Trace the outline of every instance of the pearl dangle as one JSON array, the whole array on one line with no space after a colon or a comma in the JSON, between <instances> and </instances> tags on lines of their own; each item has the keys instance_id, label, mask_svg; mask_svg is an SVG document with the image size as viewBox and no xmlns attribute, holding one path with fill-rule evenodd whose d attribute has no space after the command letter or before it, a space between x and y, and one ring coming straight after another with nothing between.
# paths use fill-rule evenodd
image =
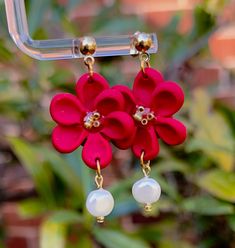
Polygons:
<instances>
[{"instance_id":1,"label":"pearl dangle","mask_svg":"<svg viewBox=\"0 0 235 248\"><path fill-rule=\"evenodd\" d=\"M101 174L100 163L98 159L97 162L97 170L95 180L97 187L97 189L89 193L89 194L86 201L86 207L90 214L96 217L98 223L103 223L104 221L104 217L110 214L112 211L114 207L114 199L111 193L103 188L103 177Z\"/></svg>"},{"instance_id":2,"label":"pearl dangle","mask_svg":"<svg viewBox=\"0 0 235 248\"><path fill-rule=\"evenodd\" d=\"M134 184L132 188L132 192L134 199L138 202L142 204L144 204L144 208L146 212L151 212L152 208L152 204L159 200L161 193L161 188L158 182L154 179L149 177L149 176L151 169L150 165L150 161L146 162L144 160L144 152L142 152L140 160L140 163L142 167L142 170L144 174L144 178L143 178L139 180L135 183Z\"/></svg>"}]
</instances>

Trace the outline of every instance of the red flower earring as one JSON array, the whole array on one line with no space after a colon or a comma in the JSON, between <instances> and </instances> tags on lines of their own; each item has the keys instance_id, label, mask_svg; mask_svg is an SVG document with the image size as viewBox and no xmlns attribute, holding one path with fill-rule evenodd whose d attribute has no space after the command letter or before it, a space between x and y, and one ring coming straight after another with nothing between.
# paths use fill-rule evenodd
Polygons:
<instances>
[{"instance_id":1,"label":"red flower earring","mask_svg":"<svg viewBox=\"0 0 235 248\"><path fill-rule=\"evenodd\" d=\"M53 99L50 106L50 112L53 119L57 124L52 133L52 141L55 148L62 153L68 153L72 152L83 144L82 157L83 161L91 168L96 170L96 175L95 180L98 189L91 192L88 196L86 204L88 211L93 215L97 217L98 222L103 222L104 218L113 210L114 202L112 195L108 191L103 189L103 178L101 174L101 169L105 168L111 162L112 156L112 151L110 142L117 142L130 139L130 134L134 128L134 123L132 118L124 111L125 103L123 95L116 88L110 88L108 82L101 75L93 72L94 59L91 55L95 52L95 43L94 39L90 37L86 37L81 44L81 52L85 55L84 62L88 67L89 73L83 75L78 81L76 85L76 95L65 93L58 94Z\"/></svg>"},{"instance_id":2,"label":"red flower earring","mask_svg":"<svg viewBox=\"0 0 235 248\"><path fill-rule=\"evenodd\" d=\"M118 85L111 88L105 78L98 74L93 72L94 59L92 56L96 49L96 45L95 40L91 37L85 37L80 45L80 52L85 55L84 61L90 72L83 75L78 81L76 85L76 95L66 93L62 93L55 96L51 102L50 111L52 117L57 124L52 133L52 141L54 146L59 152L66 153L72 152L82 145L82 159L89 167L96 170L96 174L95 181L98 189L91 192L88 196L86 203L87 208L90 213L97 218L98 222L103 222L105 216L111 212L114 206L114 200L109 191L103 189L103 178L100 171L111 163L112 155L111 142L121 149L126 149L131 147L134 154L140 159L140 163L145 177L134 184L132 190L134 198L139 202L145 204L146 211L151 211L151 204L155 202L159 199L161 192L161 188L157 181L149 177L151 169L150 166L150 161L158 155L159 149L158 138L162 139L166 144L173 145L181 144L186 139L186 127L172 116L182 107L184 100L184 95L182 89L174 82L164 81L163 77L160 72L150 68L149 60L149 56L146 52L151 46L151 39L147 34L137 34L133 44L140 54L141 70L135 79L132 92L127 86Z\"/></svg>"},{"instance_id":3,"label":"red flower earring","mask_svg":"<svg viewBox=\"0 0 235 248\"><path fill-rule=\"evenodd\" d=\"M124 96L126 104L126 108L135 121L135 131L132 136L132 150L135 156L139 158L145 177L134 184L132 190L134 198L139 202L145 204L146 211L151 211L151 204L155 202L159 199L161 192L160 185L153 179L149 177L151 169L150 166L150 160L154 159L159 154L159 147L158 138L162 139L167 145L177 145L183 143L186 138L186 129L184 125L173 117L173 116L182 106L184 102L184 93L177 83L169 81L165 81L160 72L151 68L149 62L150 57L146 52L149 47L150 37L145 34L137 34L135 41L135 47L140 52L141 70L136 77L134 83L132 92L127 86L115 86ZM130 145L130 140L123 139L115 144L120 148Z\"/></svg>"}]
</instances>

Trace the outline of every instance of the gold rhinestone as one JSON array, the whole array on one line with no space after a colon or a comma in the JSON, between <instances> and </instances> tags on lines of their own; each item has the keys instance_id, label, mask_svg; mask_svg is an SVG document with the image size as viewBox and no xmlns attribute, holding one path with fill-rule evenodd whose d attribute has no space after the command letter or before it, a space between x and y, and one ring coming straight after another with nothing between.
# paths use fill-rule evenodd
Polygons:
<instances>
[{"instance_id":1,"label":"gold rhinestone","mask_svg":"<svg viewBox=\"0 0 235 248\"><path fill-rule=\"evenodd\" d=\"M136 112L133 116L135 120L140 121L142 120L142 115L141 115L137 113Z\"/></svg>"},{"instance_id":2,"label":"gold rhinestone","mask_svg":"<svg viewBox=\"0 0 235 248\"><path fill-rule=\"evenodd\" d=\"M84 55L91 55L95 53L96 49L96 42L94 38L92 37L86 36L82 38L80 45L80 52Z\"/></svg>"},{"instance_id":3,"label":"gold rhinestone","mask_svg":"<svg viewBox=\"0 0 235 248\"><path fill-rule=\"evenodd\" d=\"M93 125L91 121L86 121L84 124L85 128L90 129L91 129Z\"/></svg>"}]
</instances>

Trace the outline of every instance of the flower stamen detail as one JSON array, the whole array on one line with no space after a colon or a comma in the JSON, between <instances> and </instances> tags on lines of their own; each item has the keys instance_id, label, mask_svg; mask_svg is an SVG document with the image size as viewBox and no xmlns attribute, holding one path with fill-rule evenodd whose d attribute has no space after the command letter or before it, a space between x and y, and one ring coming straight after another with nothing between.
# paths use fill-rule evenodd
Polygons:
<instances>
[{"instance_id":1,"label":"flower stamen detail","mask_svg":"<svg viewBox=\"0 0 235 248\"><path fill-rule=\"evenodd\" d=\"M153 120L155 117L154 113L150 108L146 108L142 106L136 106L136 111L134 115L133 114L134 119L140 122L141 122L142 125L147 125L149 121Z\"/></svg>"},{"instance_id":2,"label":"flower stamen detail","mask_svg":"<svg viewBox=\"0 0 235 248\"><path fill-rule=\"evenodd\" d=\"M99 120L101 116L99 112L95 111L91 112L88 112L86 116L84 118L84 124L85 128L90 129L94 127L96 128L100 126L100 124L101 124Z\"/></svg>"}]
</instances>

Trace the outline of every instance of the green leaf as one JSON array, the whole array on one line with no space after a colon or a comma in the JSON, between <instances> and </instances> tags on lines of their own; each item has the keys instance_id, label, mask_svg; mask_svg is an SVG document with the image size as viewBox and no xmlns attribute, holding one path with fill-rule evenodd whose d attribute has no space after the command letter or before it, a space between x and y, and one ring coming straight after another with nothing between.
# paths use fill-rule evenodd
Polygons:
<instances>
[{"instance_id":1,"label":"green leaf","mask_svg":"<svg viewBox=\"0 0 235 248\"><path fill-rule=\"evenodd\" d=\"M41 200L36 198L34 199L29 199L22 201L18 203L18 207L19 215L23 218L31 218L36 217L42 214L47 210L45 206Z\"/></svg>"},{"instance_id":2,"label":"green leaf","mask_svg":"<svg viewBox=\"0 0 235 248\"><path fill-rule=\"evenodd\" d=\"M71 239L71 242L68 241L68 244L66 244L66 248L94 248L93 241L90 236L90 235L83 231L84 232L78 232L77 236L77 240Z\"/></svg>"},{"instance_id":3,"label":"green leaf","mask_svg":"<svg viewBox=\"0 0 235 248\"><path fill-rule=\"evenodd\" d=\"M30 2L30 6L28 16L28 20L30 33L34 35L34 32L42 25L43 15L44 17L47 10L48 10L51 4L51 2L46 0L42 0L40 1L32 1Z\"/></svg>"},{"instance_id":4,"label":"green leaf","mask_svg":"<svg viewBox=\"0 0 235 248\"><path fill-rule=\"evenodd\" d=\"M73 82L75 80L74 77L74 76L70 71L62 69L60 69L56 71L52 74L54 75L49 76L48 80L56 87L66 86L69 82Z\"/></svg>"},{"instance_id":5,"label":"green leaf","mask_svg":"<svg viewBox=\"0 0 235 248\"><path fill-rule=\"evenodd\" d=\"M100 229L96 228L95 230L94 228L94 234L97 240L103 245L107 248L128 248L132 247L139 248L148 248L149 246L142 240L138 238L129 236L119 231L113 230L104 229Z\"/></svg>"},{"instance_id":6,"label":"green leaf","mask_svg":"<svg viewBox=\"0 0 235 248\"><path fill-rule=\"evenodd\" d=\"M235 203L235 174L233 173L227 172L217 169L215 169L200 175L197 179L197 182L196 182L199 186L213 195L221 199L231 202Z\"/></svg>"},{"instance_id":7,"label":"green leaf","mask_svg":"<svg viewBox=\"0 0 235 248\"><path fill-rule=\"evenodd\" d=\"M168 172L177 171L182 173L185 174L188 172L190 167L184 162L176 159L174 158L166 159L162 160L164 161L156 162L156 169L158 173L164 173ZM154 165L153 163L153 167L155 167Z\"/></svg>"},{"instance_id":8,"label":"green leaf","mask_svg":"<svg viewBox=\"0 0 235 248\"><path fill-rule=\"evenodd\" d=\"M196 38L200 37L206 34L210 31L212 30L212 29L215 25L216 21L215 16L210 13L201 6L197 6L194 10L194 26L191 34L191 38L192 40Z\"/></svg>"},{"instance_id":9,"label":"green leaf","mask_svg":"<svg viewBox=\"0 0 235 248\"><path fill-rule=\"evenodd\" d=\"M101 29L96 29L96 34L98 34L103 33L103 34L107 33L112 34L125 33L132 32L130 31L141 29L143 26L143 22L140 21L136 18L131 17L131 18L124 17L120 19L120 17L116 18L118 19L111 19L110 21L103 23L102 27L99 28Z\"/></svg>"},{"instance_id":10,"label":"green leaf","mask_svg":"<svg viewBox=\"0 0 235 248\"><path fill-rule=\"evenodd\" d=\"M234 233L235 231L235 215L230 216L228 218L228 222L230 227L233 231Z\"/></svg>"},{"instance_id":11,"label":"green leaf","mask_svg":"<svg viewBox=\"0 0 235 248\"><path fill-rule=\"evenodd\" d=\"M80 196L81 200L84 195L82 191L82 188L80 179L77 175L76 171L67 163L65 159L64 159L55 151L48 148L46 149L43 147L41 147L41 150L44 156L45 160L49 162L48 164L57 175L69 186L69 188L73 190L73 192ZM77 166L81 166L78 163Z\"/></svg>"},{"instance_id":12,"label":"green leaf","mask_svg":"<svg viewBox=\"0 0 235 248\"><path fill-rule=\"evenodd\" d=\"M47 221L52 222L50 223L65 224L69 224L78 223L82 222L82 216L76 212L71 210L59 210L57 211L52 213L49 217Z\"/></svg>"},{"instance_id":13,"label":"green leaf","mask_svg":"<svg viewBox=\"0 0 235 248\"><path fill-rule=\"evenodd\" d=\"M63 157L68 163L68 164L72 169L79 179L81 183L81 186L83 190L83 193L85 196L88 195L91 190L93 190L94 186L94 182L92 174L92 172L85 164L81 158L81 150L83 149L78 149L74 152L69 154L63 155Z\"/></svg>"},{"instance_id":14,"label":"green leaf","mask_svg":"<svg viewBox=\"0 0 235 248\"><path fill-rule=\"evenodd\" d=\"M121 216L125 216L134 212L137 212L139 209L138 205L131 197L131 195L128 195L128 199L124 200L125 201L120 201L120 200L116 202L114 209L110 216L110 218L115 217Z\"/></svg>"},{"instance_id":15,"label":"green leaf","mask_svg":"<svg viewBox=\"0 0 235 248\"><path fill-rule=\"evenodd\" d=\"M207 196L198 196L190 198L189 198L183 201L182 204L182 208L186 211L200 214L205 215L221 215L230 214L234 213L234 209L233 205L230 204L225 202L222 202L211 197Z\"/></svg>"},{"instance_id":16,"label":"green leaf","mask_svg":"<svg viewBox=\"0 0 235 248\"><path fill-rule=\"evenodd\" d=\"M8 138L8 140L14 151L16 155L24 166L25 168L31 176L39 193L48 205L49 206L51 207L55 205L55 201L54 196L52 185L52 176L51 172L48 167L45 163L41 154L37 148L31 144L28 143L19 138L15 138L11 137L12 138Z\"/></svg>"},{"instance_id":17,"label":"green leaf","mask_svg":"<svg viewBox=\"0 0 235 248\"><path fill-rule=\"evenodd\" d=\"M191 105L190 111L190 115L191 119L195 126L194 131L194 139L188 142L187 149L188 152L200 150L210 157L220 168L226 171L232 171L235 161L235 156L234 158L235 150L234 141L232 135L232 133L227 122L225 120L220 114L215 111L211 109L212 103L208 94L202 89L197 89L199 90L194 91L194 96Z\"/></svg>"},{"instance_id":18,"label":"green leaf","mask_svg":"<svg viewBox=\"0 0 235 248\"><path fill-rule=\"evenodd\" d=\"M175 247L184 248L193 248L195 247L190 244L186 242L174 239L173 238L171 239L168 237L165 238L160 240L162 241L159 242L159 247L164 248L177 248Z\"/></svg>"},{"instance_id":19,"label":"green leaf","mask_svg":"<svg viewBox=\"0 0 235 248\"><path fill-rule=\"evenodd\" d=\"M65 247L66 239L66 226L62 224L54 223L49 222L51 221L45 221L42 225L40 229L40 248L53 248L51 247L59 248L63 248Z\"/></svg>"}]
</instances>

